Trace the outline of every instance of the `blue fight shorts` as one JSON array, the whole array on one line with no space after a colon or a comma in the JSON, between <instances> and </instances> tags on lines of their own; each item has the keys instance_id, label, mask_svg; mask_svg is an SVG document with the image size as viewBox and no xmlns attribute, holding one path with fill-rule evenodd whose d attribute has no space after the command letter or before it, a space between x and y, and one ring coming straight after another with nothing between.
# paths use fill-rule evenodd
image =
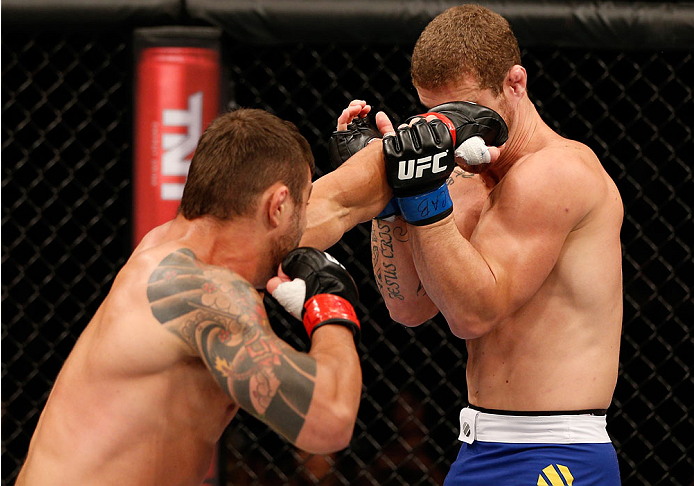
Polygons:
<instances>
[{"instance_id":1,"label":"blue fight shorts","mask_svg":"<svg viewBox=\"0 0 694 486\"><path fill-rule=\"evenodd\" d=\"M516 415L512 412L492 413L468 407L463 409L460 414L461 429L459 439L464 443L444 482L444 486L494 486L501 485L538 486L570 486L574 484L584 486L617 486L621 484L616 453L606 430L606 416L587 413L536 415Z\"/></svg>"}]
</instances>

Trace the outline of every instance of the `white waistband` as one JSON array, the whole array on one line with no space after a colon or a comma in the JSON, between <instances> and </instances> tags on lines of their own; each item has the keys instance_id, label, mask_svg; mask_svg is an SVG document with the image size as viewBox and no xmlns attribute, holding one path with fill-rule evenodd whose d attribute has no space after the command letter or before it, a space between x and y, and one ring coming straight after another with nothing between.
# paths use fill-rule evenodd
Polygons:
<instances>
[{"instance_id":1,"label":"white waistband","mask_svg":"<svg viewBox=\"0 0 694 486\"><path fill-rule=\"evenodd\" d=\"M606 430L606 417L586 414L576 415L549 415L543 416L505 415L481 412L467 407L460 411L460 440L469 443L473 441L512 443L545 443L564 444L587 443L607 443L611 442Z\"/></svg>"}]
</instances>

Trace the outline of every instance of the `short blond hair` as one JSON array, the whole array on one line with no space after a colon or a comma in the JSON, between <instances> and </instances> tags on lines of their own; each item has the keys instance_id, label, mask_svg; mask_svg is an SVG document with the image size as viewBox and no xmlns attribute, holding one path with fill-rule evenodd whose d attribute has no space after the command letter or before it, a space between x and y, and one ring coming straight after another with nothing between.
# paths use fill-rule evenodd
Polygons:
<instances>
[{"instance_id":1,"label":"short blond hair","mask_svg":"<svg viewBox=\"0 0 694 486\"><path fill-rule=\"evenodd\" d=\"M472 3L448 9L433 19L424 30L416 43L412 56L411 71L412 81L415 86L427 89L436 89L472 76L482 89L491 89L496 96L501 92L504 80L510 68L521 62L520 51L517 40L507 20L500 15L484 7Z\"/></svg>"}]
</instances>

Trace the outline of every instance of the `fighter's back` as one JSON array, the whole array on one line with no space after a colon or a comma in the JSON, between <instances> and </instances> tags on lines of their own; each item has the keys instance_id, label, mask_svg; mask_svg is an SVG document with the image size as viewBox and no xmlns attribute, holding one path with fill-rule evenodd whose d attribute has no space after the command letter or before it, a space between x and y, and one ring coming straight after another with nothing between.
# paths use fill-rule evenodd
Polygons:
<instances>
[{"instance_id":1,"label":"fighter's back","mask_svg":"<svg viewBox=\"0 0 694 486\"><path fill-rule=\"evenodd\" d=\"M158 244L156 232L133 255L119 273L108 295L80 337L59 375L36 429L26 462L16 484L192 484L207 471L211 450L236 411L232 401L224 394L203 363L185 342L155 319L147 295L147 283L154 269L165 257L180 247L178 242Z\"/></svg>"}]
</instances>

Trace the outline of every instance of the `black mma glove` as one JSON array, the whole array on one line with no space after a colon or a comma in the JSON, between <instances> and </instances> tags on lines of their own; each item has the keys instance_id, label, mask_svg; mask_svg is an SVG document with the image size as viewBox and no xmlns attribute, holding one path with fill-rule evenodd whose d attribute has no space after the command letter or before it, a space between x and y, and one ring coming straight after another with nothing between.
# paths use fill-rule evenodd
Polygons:
<instances>
[{"instance_id":1,"label":"black mma glove","mask_svg":"<svg viewBox=\"0 0 694 486\"><path fill-rule=\"evenodd\" d=\"M372 139L381 138L380 134L376 129L372 127L367 116L363 118L356 118L348 124L346 130L337 130L332 133L328 143L329 160L334 169L338 168L343 163L368 144Z\"/></svg>"},{"instance_id":2,"label":"black mma glove","mask_svg":"<svg viewBox=\"0 0 694 486\"><path fill-rule=\"evenodd\" d=\"M487 107L470 102L456 101L438 105L432 108L430 112L408 118L406 124L416 117L425 117L429 115L434 115L446 124L451 130L456 155L464 159L469 166L478 166L476 172L480 172L488 167L490 161L490 157L487 146L499 146L506 142L508 135L508 128L501 116L493 110Z\"/></svg>"},{"instance_id":3,"label":"black mma glove","mask_svg":"<svg viewBox=\"0 0 694 486\"><path fill-rule=\"evenodd\" d=\"M357 118L348 124L346 130L337 130L332 133L328 143L328 150L330 163L334 169L338 168L343 163L367 145L370 141L381 137L380 133L370 124L368 116L361 118ZM392 217L400 213L400 209L394 197L376 218L381 219Z\"/></svg>"},{"instance_id":4,"label":"black mma glove","mask_svg":"<svg viewBox=\"0 0 694 486\"><path fill-rule=\"evenodd\" d=\"M360 324L353 307L358 300L358 292L355 282L347 271L338 261L328 254L314 248L300 247L290 252L282 262L282 269L286 275L294 280L280 284L271 295L294 316L302 321L310 339L317 328L329 324L345 326L352 331L356 346L360 339Z\"/></svg>"},{"instance_id":5,"label":"black mma glove","mask_svg":"<svg viewBox=\"0 0 694 486\"><path fill-rule=\"evenodd\" d=\"M426 225L440 220L451 214L453 208L446 182L455 165L452 132L440 118L427 123L423 118L411 124L397 129L395 135L383 136L383 150L388 181L393 190L404 219L413 225Z\"/></svg>"},{"instance_id":6,"label":"black mma glove","mask_svg":"<svg viewBox=\"0 0 694 486\"><path fill-rule=\"evenodd\" d=\"M401 142L405 136L405 143L395 144L392 136L388 143L384 140L384 151L389 182L398 197L398 203L406 221L416 225L429 224L444 218L452 212L452 204L445 181L454 168L454 154L464 159L470 167L475 167L481 172L490 164L490 155L486 145L499 146L506 142L508 135L508 128L500 115L490 108L470 102L459 101L446 103L433 107L429 112L408 118L405 123L409 124L415 117L423 119L429 115L434 115L438 119L429 123L433 127L435 122L440 122L448 128L452 140L451 145L455 152L444 155L436 153L442 146L436 140L436 131L424 131L419 120L412 128L399 129L395 137ZM423 155L430 155L434 158L430 160Z\"/></svg>"}]
</instances>

